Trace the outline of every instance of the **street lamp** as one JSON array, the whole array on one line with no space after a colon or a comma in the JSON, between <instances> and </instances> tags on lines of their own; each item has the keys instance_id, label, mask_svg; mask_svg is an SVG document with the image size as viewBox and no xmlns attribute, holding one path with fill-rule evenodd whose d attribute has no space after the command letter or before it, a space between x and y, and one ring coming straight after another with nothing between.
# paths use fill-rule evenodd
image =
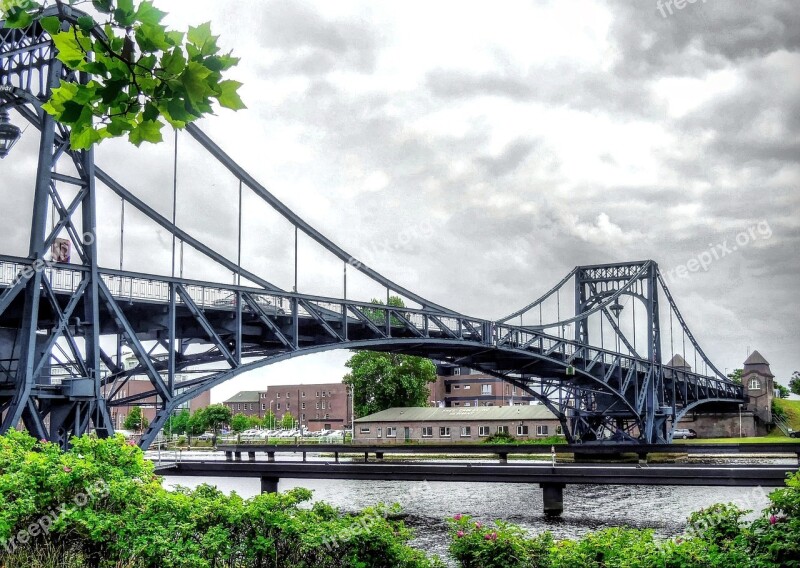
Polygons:
<instances>
[{"instance_id":1,"label":"street lamp","mask_svg":"<svg viewBox=\"0 0 800 568\"><path fill-rule=\"evenodd\" d=\"M5 158L11 149L17 142L20 139L21 133L20 129L16 126L10 123L8 111L0 110L0 159Z\"/></svg>"},{"instance_id":2,"label":"street lamp","mask_svg":"<svg viewBox=\"0 0 800 568\"><path fill-rule=\"evenodd\" d=\"M741 403L737 406L739 406L739 436L741 439L742 435L742 412L743 404Z\"/></svg>"},{"instance_id":3,"label":"street lamp","mask_svg":"<svg viewBox=\"0 0 800 568\"><path fill-rule=\"evenodd\" d=\"M609 307L609 308L616 318L619 319L620 312L623 310L624 306L617 301L615 301L615 303L610 306Z\"/></svg>"}]
</instances>

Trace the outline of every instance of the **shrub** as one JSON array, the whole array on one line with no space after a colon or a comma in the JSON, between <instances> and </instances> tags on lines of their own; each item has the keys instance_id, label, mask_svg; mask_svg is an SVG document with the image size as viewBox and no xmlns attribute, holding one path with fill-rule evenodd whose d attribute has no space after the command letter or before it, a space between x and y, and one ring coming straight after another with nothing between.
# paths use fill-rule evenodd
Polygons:
<instances>
[{"instance_id":1,"label":"shrub","mask_svg":"<svg viewBox=\"0 0 800 568\"><path fill-rule=\"evenodd\" d=\"M0 567L32 566L53 567L208 568L225 566L230 568L375 567L425 568L441 565L405 544L412 536L409 529L396 519L398 508L379 506L348 516L327 505L302 506L312 498L309 490L296 489L280 494L265 494L246 500L235 494L227 495L206 484L192 490L166 491L139 449L128 444L120 437L102 441L88 436L74 439L72 449L62 453L55 445L34 440L26 434L11 432L0 441Z\"/></svg>"}]
</instances>

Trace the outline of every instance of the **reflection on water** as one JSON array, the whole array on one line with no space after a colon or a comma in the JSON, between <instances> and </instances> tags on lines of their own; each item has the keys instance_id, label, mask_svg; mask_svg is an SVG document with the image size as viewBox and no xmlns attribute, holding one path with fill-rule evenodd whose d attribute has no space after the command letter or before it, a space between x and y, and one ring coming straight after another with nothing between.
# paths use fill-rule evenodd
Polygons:
<instances>
[{"instance_id":1,"label":"reflection on water","mask_svg":"<svg viewBox=\"0 0 800 568\"><path fill-rule=\"evenodd\" d=\"M416 529L417 537L412 544L429 552L445 557L447 544L445 519L458 513L471 515L485 522L500 519L514 523L534 533L550 530L556 538L576 537L593 530L617 526L628 526L654 529L657 535L670 536L680 533L685 527L688 514L717 502L733 502L744 508L755 510L751 517L766 507L769 489L720 487L636 486L570 485L564 489L564 515L554 520L542 515L542 494L537 485L489 483L365 481L339 480L286 480L280 481L279 490L283 491L295 487L305 487L314 491L314 499L325 501L346 511L354 511L379 503L400 503L408 515L407 523ZM206 478L172 476L164 479L165 486L181 485L193 487L203 482L212 484L226 492L235 491L244 497L252 497L260 492L260 480L245 478Z\"/></svg>"}]
</instances>

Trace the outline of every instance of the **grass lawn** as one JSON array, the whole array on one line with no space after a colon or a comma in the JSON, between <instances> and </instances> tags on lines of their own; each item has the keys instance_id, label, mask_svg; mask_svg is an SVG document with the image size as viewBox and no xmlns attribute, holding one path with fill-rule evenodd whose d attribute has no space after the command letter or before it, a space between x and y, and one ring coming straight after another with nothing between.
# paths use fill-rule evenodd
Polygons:
<instances>
[{"instance_id":1,"label":"grass lawn","mask_svg":"<svg viewBox=\"0 0 800 568\"><path fill-rule=\"evenodd\" d=\"M775 405L783 410L787 416L789 425L794 431L800 431L800 400L775 399Z\"/></svg>"},{"instance_id":2,"label":"grass lawn","mask_svg":"<svg viewBox=\"0 0 800 568\"><path fill-rule=\"evenodd\" d=\"M736 437L728 438L700 438L683 440L683 439L673 441L677 444L729 444L768 443L796 443L800 444L800 439L796 438L791 438L781 435L770 435L762 437L746 437L740 438Z\"/></svg>"}]
</instances>

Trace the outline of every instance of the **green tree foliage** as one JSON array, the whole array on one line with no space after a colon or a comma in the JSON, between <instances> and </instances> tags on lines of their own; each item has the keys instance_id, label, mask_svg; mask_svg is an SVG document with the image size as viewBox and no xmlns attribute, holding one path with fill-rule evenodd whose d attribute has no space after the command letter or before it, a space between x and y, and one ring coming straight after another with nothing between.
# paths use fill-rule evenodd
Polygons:
<instances>
[{"instance_id":1,"label":"green tree foliage","mask_svg":"<svg viewBox=\"0 0 800 568\"><path fill-rule=\"evenodd\" d=\"M790 389L785 386L781 384L775 383L775 387L779 392L779 398L785 399L789 397L791 393Z\"/></svg>"},{"instance_id":2,"label":"green tree foliage","mask_svg":"<svg viewBox=\"0 0 800 568\"><path fill-rule=\"evenodd\" d=\"M211 428L215 437L222 425L230 423L232 416L230 408L222 404L215 404L207 407L203 410L203 412L207 427Z\"/></svg>"},{"instance_id":3,"label":"green tree foliage","mask_svg":"<svg viewBox=\"0 0 800 568\"><path fill-rule=\"evenodd\" d=\"M423 553L406 546L412 532L396 519L398 509L380 506L355 514L344 514L321 502L310 507L311 491L300 488L281 494L264 494L246 500L234 493L227 496L212 486L167 491L138 447L127 444L120 436L103 441L89 436L73 439L73 449L62 454L57 445L37 442L26 434L12 431L0 441L0 543L0 567L80 568L299 568L431 568L442 564L427 559ZM51 511L57 518L46 531L29 531ZM43 565L41 558L51 552L58 562ZM23 544L16 536L21 533L31 535Z\"/></svg>"},{"instance_id":4,"label":"green tree foliage","mask_svg":"<svg viewBox=\"0 0 800 568\"><path fill-rule=\"evenodd\" d=\"M344 377L344 383L350 385L354 392L354 411L357 418L393 407L404 407L427 406L430 393L428 384L436 381L436 368L432 362L424 358L387 353L361 351L354 354L345 365L352 371Z\"/></svg>"},{"instance_id":5,"label":"green tree foliage","mask_svg":"<svg viewBox=\"0 0 800 568\"><path fill-rule=\"evenodd\" d=\"M800 371L795 371L792 376L789 382L789 389L793 394L800 395Z\"/></svg>"},{"instance_id":6,"label":"green tree foliage","mask_svg":"<svg viewBox=\"0 0 800 568\"><path fill-rule=\"evenodd\" d=\"M124 136L137 146L144 142L161 142L164 124L179 128L213 112L214 101L222 107L236 110L246 108L238 94L239 82L223 77L239 61L229 53L221 53L208 22L191 28L186 33L169 29L161 23L166 14L155 7L151 0L92 0L90 13L73 15L65 4L87 4L80 0L55 0L59 15L41 17L43 10L51 3L46 0L0 0L0 17L9 28L24 28L38 18L42 26L51 36L58 51L57 57L67 68L92 75L85 83L63 82L53 90L51 98L43 106L45 111L71 128L70 141L72 148L85 149L106 138Z\"/></svg>"},{"instance_id":7,"label":"green tree foliage","mask_svg":"<svg viewBox=\"0 0 800 568\"><path fill-rule=\"evenodd\" d=\"M187 424L187 429L186 433L190 436L202 435L209 426L208 420L206 416L205 409L201 408L194 412L191 416Z\"/></svg>"},{"instance_id":8,"label":"green tree foliage","mask_svg":"<svg viewBox=\"0 0 800 568\"><path fill-rule=\"evenodd\" d=\"M238 413L231 418L230 423L231 429L237 434L242 432L250 428L251 422L248 416Z\"/></svg>"},{"instance_id":9,"label":"green tree foliage","mask_svg":"<svg viewBox=\"0 0 800 568\"><path fill-rule=\"evenodd\" d=\"M290 429L294 428L295 424L295 417L290 413L284 413L280 421L280 427L284 429Z\"/></svg>"},{"instance_id":10,"label":"green tree foliage","mask_svg":"<svg viewBox=\"0 0 800 568\"><path fill-rule=\"evenodd\" d=\"M277 421L275 415L272 411L268 411L265 415L261 421L262 427L269 429L275 429Z\"/></svg>"},{"instance_id":11,"label":"green tree foliage","mask_svg":"<svg viewBox=\"0 0 800 568\"><path fill-rule=\"evenodd\" d=\"M742 384L743 369L739 368L740 369L734 369L733 372L727 375L730 380L740 385Z\"/></svg>"},{"instance_id":12,"label":"green tree foliage","mask_svg":"<svg viewBox=\"0 0 800 568\"><path fill-rule=\"evenodd\" d=\"M147 428L149 424L149 422L143 415L141 408L137 406L132 408L131 411L124 421L123 425L125 429L140 432Z\"/></svg>"},{"instance_id":13,"label":"green tree foliage","mask_svg":"<svg viewBox=\"0 0 800 568\"><path fill-rule=\"evenodd\" d=\"M170 417L165 425L164 430L167 434L176 434L181 435L186 433L190 419L190 413L188 409L184 409L177 414Z\"/></svg>"}]
</instances>

